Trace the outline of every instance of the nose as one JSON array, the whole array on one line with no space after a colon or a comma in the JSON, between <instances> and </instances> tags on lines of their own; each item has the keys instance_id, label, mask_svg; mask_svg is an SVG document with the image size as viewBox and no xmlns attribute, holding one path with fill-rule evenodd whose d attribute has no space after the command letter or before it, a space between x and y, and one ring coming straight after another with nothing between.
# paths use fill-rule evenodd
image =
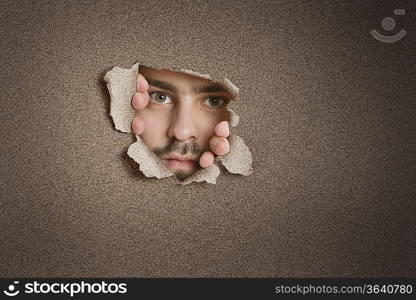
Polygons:
<instances>
[{"instance_id":1,"label":"nose","mask_svg":"<svg viewBox=\"0 0 416 300\"><path fill-rule=\"evenodd\" d=\"M194 113L193 115L192 105L186 103L182 103L175 106L173 115L168 132L168 136L171 138L175 138L179 141L183 142L196 139L198 136L198 128L196 123Z\"/></svg>"}]
</instances>

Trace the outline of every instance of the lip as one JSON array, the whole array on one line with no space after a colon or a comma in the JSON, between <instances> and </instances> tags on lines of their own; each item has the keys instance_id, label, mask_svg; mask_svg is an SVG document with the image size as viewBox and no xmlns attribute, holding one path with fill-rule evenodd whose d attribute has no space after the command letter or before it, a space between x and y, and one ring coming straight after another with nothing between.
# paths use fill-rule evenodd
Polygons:
<instances>
[{"instance_id":1,"label":"lip","mask_svg":"<svg viewBox=\"0 0 416 300\"><path fill-rule=\"evenodd\" d=\"M190 158L191 157L175 156L171 156L169 157L163 159L163 160L170 170L175 170L188 169L194 169L196 165L196 161L195 160Z\"/></svg>"},{"instance_id":2,"label":"lip","mask_svg":"<svg viewBox=\"0 0 416 300\"><path fill-rule=\"evenodd\" d=\"M181 156L174 155L164 158L164 160L170 160L185 161L189 161L196 162L196 160L189 156Z\"/></svg>"}]
</instances>

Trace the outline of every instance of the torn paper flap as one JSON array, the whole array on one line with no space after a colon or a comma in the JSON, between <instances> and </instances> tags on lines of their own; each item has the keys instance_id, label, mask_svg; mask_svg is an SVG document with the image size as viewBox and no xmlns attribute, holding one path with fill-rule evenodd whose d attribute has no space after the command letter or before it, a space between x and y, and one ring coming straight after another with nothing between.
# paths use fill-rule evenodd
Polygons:
<instances>
[{"instance_id":1,"label":"torn paper flap","mask_svg":"<svg viewBox=\"0 0 416 300\"><path fill-rule=\"evenodd\" d=\"M245 175L249 175L253 172L252 165L252 156L250 151L242 139L238 136L232 133L228 138L230 145L230 152L222 156L217 157L221 162L224 167L231 173Z\"/></svg>"},{"instance_id":2,"label":"torn paper flap","mask_svg":"<svg viewBox=\"0 0 416 300\"><path fill-rule=\"evenodd\" d=\"M135 116L135 112L131 104L132 97L135 93L137 80L139 63L135 63L130 69L124 69L116 66L105 74L104 79L110 94L111 101L110 106L110 114L113 120L116 129L127 133L131 133L131 123Z\"/></svg>"},{"instance_id":3,"label":"torn paper flap","mask_svg":"<svg viewBox=\"0 0 416 300\"><path fill-rule=\"evenodd\" d=\"M227 107L227 109L229 113L229 122L232 127L236 127L238 125L240 118L230 107Z\"/></svg>"}]
</instances>

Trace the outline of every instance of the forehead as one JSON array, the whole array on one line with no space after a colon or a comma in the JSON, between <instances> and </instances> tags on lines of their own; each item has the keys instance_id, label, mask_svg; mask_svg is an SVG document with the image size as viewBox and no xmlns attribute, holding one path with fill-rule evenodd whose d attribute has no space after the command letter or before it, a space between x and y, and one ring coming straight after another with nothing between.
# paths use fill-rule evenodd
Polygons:
<instances>
[{"instance_id":1,"label":"forehead","mask_svg":"<svg viewBox=\"0 0 416 300\"><path fill-rule=\"evenodd\" d=\"M173 71L165 69L156 69L144 66L140 66L139 71L143 76L162 81L168 81L172 83L183 84L204 85L213 83L212 81L187 74Z\"/></svg>"}]
</instances>

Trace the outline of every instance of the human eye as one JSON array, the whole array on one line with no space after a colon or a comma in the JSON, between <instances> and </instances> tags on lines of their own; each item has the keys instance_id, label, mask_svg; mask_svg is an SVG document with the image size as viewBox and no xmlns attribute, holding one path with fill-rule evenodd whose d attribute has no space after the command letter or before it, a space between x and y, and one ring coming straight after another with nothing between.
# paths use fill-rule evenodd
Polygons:
<instances>
[{"instance_id":1,"label":"human eye","mask_svg":"<svg viewBox=\"0 0 416 300\"><path fill-rule=\"evenodd\" d=\"M207 105L212 108L217 108L221 107L228 102L225 101L225 100L219 97L209 97L203 102Z\"/></svg>"},{"instance_id":2,"label":"human eye","mask_svg":"<svg viewBox=\"0 0 416 300\"><path fill-rule=\"evenodd\" d=\"M150 99L152 101L158 104L168 104L172 103L172 99L167 95L163 93L159 92L151 92L153 93L149 93Z\"/></svg>"}]
</instances>

